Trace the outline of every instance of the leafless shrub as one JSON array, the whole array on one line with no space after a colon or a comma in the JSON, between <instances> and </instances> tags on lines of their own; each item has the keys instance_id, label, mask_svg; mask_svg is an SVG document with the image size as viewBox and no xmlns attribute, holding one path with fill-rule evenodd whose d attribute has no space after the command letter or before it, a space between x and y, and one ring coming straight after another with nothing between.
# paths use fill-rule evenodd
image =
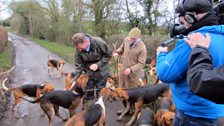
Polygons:
<instances>
[{"instance_id":1,"label":"leafless shrub","mask_svg":"<svg viewBox=\"0 0 224 126\"><path fill-rule=\"evenodd\" d=\"M7 46L8 38L8 33L6 29L2 26L0 26L0 52L3 52L4 48L4 46Z\"/></svg>"}]
</instances>

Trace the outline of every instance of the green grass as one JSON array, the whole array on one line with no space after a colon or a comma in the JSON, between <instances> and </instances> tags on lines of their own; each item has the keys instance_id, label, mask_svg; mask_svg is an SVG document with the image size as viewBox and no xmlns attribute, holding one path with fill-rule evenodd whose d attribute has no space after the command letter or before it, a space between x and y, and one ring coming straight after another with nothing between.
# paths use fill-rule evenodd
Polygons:
<instances>
[{"instance_id":1,"label":"green grass","mask_svg":"<svg viewBox=\"0 0 224 126\"><path fill-rule=\"evenodd\" d=\"M48 50L54 53L63 58L68 62L70 63L74 63L74 55L75 49L73 47L67 46L60 44L44 40L38 39L33 39L35 40L31 40L37 43Z\"/></svg>"},{"instance_id":2,"label":"green grass","mask_svg":"<svg viewBox=\"0 0 224 126\"><path fill-rule=\"evenodd\" d=\"M13 53L12 49L12 45L9 41L6 47L5 47L3 52L1 53L0 54L0 71L4 71L10 69L10 68L12 65L13 55L12 57Z\"/></svg>"}]
</instances>

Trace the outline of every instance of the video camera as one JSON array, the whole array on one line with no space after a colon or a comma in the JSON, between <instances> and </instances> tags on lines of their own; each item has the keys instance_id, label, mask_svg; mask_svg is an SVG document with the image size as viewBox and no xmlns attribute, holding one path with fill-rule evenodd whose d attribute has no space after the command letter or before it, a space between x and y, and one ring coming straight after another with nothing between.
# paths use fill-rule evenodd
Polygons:
<instances>
[{"instance_id":1,"label":"video camera","mask_svg":"<svg viewBox=\"0 0 224 126\"><path fill-rule=\"evenodd\" d=\"M216 3L214 7L213 8L213 9L216 13L219 18L219 24L224 24L224 0L215 0L214 2ZM177 35L180 35L181 33L182 32L187 29L181 24L171 24L170 27L170 37L173 38Z\"/></svg>"},{"instance_id":2,"label":"video camera","mask_svg":"<svg viewBox=\"0 0 224 126\"><path fill-rule=\"evenodd\" d=\"M171 24L170 27L170 37L172 38L166 41L162 42L161 46L165 47L166 46L173 42L177 39L182 39L186 36L183 36L181 33L186 30L185 26L182 24ZM219 24L224 24L224 0L214 0L215 4L216 3L214 7L213 8L213 9L216 13L219 18Z\"/></svg>"}]
</instances>

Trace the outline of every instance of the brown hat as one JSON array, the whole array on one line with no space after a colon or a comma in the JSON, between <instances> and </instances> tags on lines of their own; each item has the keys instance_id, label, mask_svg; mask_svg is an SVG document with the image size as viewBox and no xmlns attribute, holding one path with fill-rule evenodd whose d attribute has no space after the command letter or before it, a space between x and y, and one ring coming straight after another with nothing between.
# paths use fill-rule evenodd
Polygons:
<instances>
[{"instance_id":1,"label":"brown hat","mask_svg":"<svg viewBox=\"0 0 224 126\"><path fill-rule=\"evenodd\" d=\"M137 28L132 28L128 35L130 38L136 38L141 35L141 30L140 29L136 27Z\"/></svg>"}]
</instances>

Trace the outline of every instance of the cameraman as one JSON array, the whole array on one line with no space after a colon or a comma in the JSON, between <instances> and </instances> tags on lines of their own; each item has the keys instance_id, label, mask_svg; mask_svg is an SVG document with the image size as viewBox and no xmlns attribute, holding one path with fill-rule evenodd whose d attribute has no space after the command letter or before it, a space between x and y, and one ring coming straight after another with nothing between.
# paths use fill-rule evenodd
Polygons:
<instances>
[{"instance_id":1,"label":"cameraman","mask_svg":"<svg viewBox=\"0 0 224 126\"><path fill-rule=\"evenodd\" d=\"M224 116L224 105L219 105L213 102L198 96L191 92L187 83L186 78L188 67L188 60L191 50L191 49L184 40L185 39L180 39L177 43L175 48L171 52L167 53L167 47L158 47L157 52L157 61L156 66L159 79L168 84L169 82L172 93L173 100L176 107L177 108L174 121L174 126L216 126L217 119ZM218 25L218 18L213 10L213 4L212 0L180 0L175 10L179 15L179 22L185 26L186 30L182 31L181 34L188 35L193 33L198 32L202 34L209 33L211 38L211 44L209 49L211 53L213 60L213 67L216 67L222 64L224 64L224 60L223 56L224 52L224 35L223 37L224 32L223 27Z\"/></svg>"}]
</instances>

